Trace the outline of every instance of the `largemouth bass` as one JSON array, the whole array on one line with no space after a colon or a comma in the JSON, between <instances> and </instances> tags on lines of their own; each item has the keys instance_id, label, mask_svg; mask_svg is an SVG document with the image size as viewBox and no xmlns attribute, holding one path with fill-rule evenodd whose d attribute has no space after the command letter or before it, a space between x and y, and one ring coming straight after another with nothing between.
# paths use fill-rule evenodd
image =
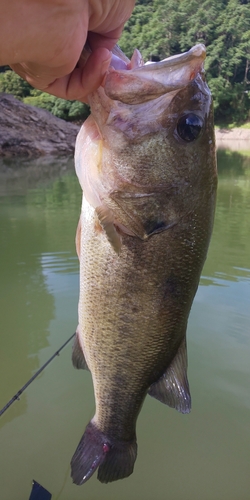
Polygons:
<instances>
[{"instance_id":1,"label":"largemouth bass","mask_svg":"<svg viewBox=\"0 0 250 500\"><path fill-rule=\"evenodd\" d=\"M211 93L205 81L203 66L206 48L202 45L195 45L190 51L153 64L144 65L140 53L136 50L130 62L117 48L113 58L116 69L110 68L102 87L89 96L91 115L85 122L78 135L75 156L76 170L83 192L82 209L76 237L77 250L80 262L79 322L72 356L75 367L89 369L92 375L96 406L95 415L88 425L72 459L72 479L77 484L83 484L98 468L98 479L104 483L127 477L132 473L137 454L136 421L146 395L150 395L183 413L190 412L191 402L187 374L186 330L189 313L198 286L200 274L206 257L213 224L217 181Z\"/></svg>"}]
</instances>

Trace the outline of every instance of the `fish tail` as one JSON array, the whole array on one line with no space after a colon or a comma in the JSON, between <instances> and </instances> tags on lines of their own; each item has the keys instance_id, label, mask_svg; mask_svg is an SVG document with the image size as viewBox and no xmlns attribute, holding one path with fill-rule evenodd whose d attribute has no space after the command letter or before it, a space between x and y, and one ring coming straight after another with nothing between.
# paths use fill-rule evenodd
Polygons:
<instances>
[{"instance_id":1,"label":"fish tail","mask_svg":"<svg viewBox=\"0 0 250 500\"><path fill-rule=\"evenodd\" d=\"M80 485L86 482L94 473L98 469L98 478L101 483L106 483L127 477L132 474L137 454L137 447L136 438L132 441L128 442L113 441L101 432L94 423L90 422L88 425L74 454L71 461L71 476L75 484Z\"/></svg>"}]
</instances>

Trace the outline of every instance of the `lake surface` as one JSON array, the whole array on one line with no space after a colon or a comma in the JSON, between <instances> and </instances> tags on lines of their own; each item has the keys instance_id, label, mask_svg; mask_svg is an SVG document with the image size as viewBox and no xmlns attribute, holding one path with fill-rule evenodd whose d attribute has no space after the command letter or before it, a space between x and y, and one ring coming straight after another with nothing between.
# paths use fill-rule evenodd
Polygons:
<instances>
[{"instance_id":1,"label":"lake surface","mask_svg":"<svg viewBox=\"0 0 250 500\"><path fill-rule=\"evenodd\" d=\"M188 327L189 379L193 403L191 415L183 415L147 396L138 421L138 456L133 475L127 479L106 485L99 483L95 476L81 488L72 484L69 463L84 429L94 412L94 403L91 377L88 372L74 370L71 363L71 343L63 350L0 419L0 500L28 500L33 478L53 494L53 500L117 500L249 500L250 496L250 159L235 152L221 151L219 155L219 190L214 231L207 259L190 316ZM0 409L74 332L77 322L78 284L78 262L75 251L74 238L81 206L81 192L75 175L72 161L46 163L37 161L29 165L20 164L16 161L2 163L0 169Z\"/></svg>"}]
</instances>

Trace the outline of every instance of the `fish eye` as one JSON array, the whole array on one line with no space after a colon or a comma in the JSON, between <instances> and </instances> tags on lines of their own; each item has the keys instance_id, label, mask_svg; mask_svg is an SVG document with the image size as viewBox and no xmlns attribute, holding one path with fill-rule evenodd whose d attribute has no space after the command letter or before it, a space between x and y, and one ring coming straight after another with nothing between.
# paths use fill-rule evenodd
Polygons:
<instances>
[{"instance_id":1,"label":"fish eye","mask_svg":"<svg viewBox=\"0 0 250 500\"><path fill-rule=\"evenodd\" d=\"M181 139L182 139L187 142L191 142L198 138L202 129L203 123L202 119L198 116L192 113L189 113L181 117L177 124L177 132Z\"/></svg>"}]
</instances>

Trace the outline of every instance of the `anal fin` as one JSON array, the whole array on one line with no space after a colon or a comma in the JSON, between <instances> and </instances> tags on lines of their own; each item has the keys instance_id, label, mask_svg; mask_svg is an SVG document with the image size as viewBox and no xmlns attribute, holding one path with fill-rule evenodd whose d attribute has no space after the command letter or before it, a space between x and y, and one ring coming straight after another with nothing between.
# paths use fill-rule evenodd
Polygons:
<instances>
[{"instance_id":1,"label":"anal fin","mask_svg":"<svg viewBox=\"0 0 250 500\"><path fill-rule=\"evenodd\" d=\"M185 337L180 346L174 359L163 375L159 380L151 385L148 391L149 395L155 398L182 413L189 413L191 409L191 399L187 375L187 358L186 339Z\"/></svg>"},{"instance_id":2,"label":"anal fin","mask_svg":"<svg viewBox=\"0 0 250 500\"><path fill-rule=\"evenodd\" d=\"M79 341L79 325L78 325L74 339L74 341L72 351L72 360L73 366L77 369L89 369Z\"/></svg>"}]
</instances>

